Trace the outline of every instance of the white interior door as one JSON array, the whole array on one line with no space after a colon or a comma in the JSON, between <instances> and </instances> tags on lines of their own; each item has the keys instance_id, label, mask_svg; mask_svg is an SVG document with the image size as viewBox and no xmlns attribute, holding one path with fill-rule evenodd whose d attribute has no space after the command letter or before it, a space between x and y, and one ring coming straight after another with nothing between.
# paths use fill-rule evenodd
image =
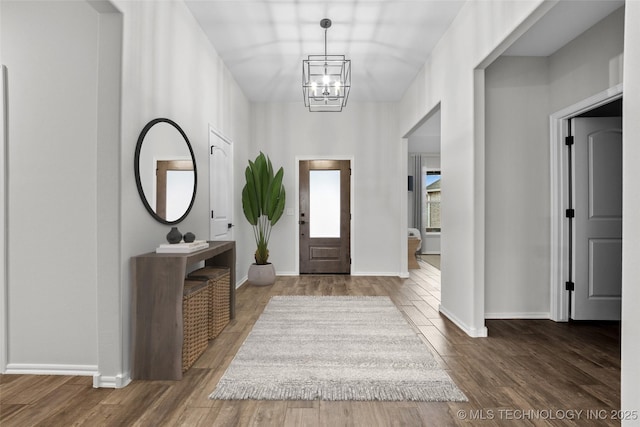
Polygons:
<instances>
[{"instance_id":1,"label":"white interior door","mask_svg":"<svg viewBox=\"0 0 640 427\"><path fill-rule=\"evenodd\" d=\"M210 240L233 240L232 229L232 217L233 219L232 204L233 184L232 175L232 146L230 141L222 137L210 128L209 142L210 144L210 182Z\"/></svg>"},{"instance_id":2,"label":"white interior door","mask_svg":"<svg viewBox=\"0 0 640 427\"><path fill-rule=\"evenodd\" d=\"M574 141L574 205L575 209L574 228L574 264L575 289L572 295L572 319L577 320L619 320L621 315L622 230L622 118L572 118Z\"/></svg>"}]
</instances>

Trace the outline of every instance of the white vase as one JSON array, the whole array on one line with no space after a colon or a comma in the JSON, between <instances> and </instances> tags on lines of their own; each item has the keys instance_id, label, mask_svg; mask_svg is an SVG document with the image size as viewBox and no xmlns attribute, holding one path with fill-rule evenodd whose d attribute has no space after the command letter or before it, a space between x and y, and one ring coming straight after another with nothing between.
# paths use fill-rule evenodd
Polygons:
<instances>
[{"instance_id":1,"label":"white vase","mask_svg":"<svg viewBox=\"0 0 640 427\"><path fill-rule=\"evenodd\" d=\"M275 281L276 276L275 271L274 265L270 263L263 265L254 263L250 265L248 272L248 282L253 285L261 286L272 285Z\"/></svg>"}]
</instances>

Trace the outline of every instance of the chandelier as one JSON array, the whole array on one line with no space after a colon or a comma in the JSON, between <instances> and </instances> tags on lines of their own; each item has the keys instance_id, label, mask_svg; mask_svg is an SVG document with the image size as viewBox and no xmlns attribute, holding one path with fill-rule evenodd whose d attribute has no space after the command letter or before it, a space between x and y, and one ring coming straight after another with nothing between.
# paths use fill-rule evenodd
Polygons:
<instances>
[{"instance_id":1,"label":"chandelier","mask_svg":"<svg viewBox=\"0 0 640 427\"><path fill-rule=\"evenodd\" d=\"M308 55L308 59L303 60L303 69L302 84L305 106L309 108L309 112L340 112L346 106L351 84L351 61L346 59L344 55L327 55L327 30L332 24L331 19L321 19L320 25L325 31L324 55Z\"/></svg>"}]
</instances>

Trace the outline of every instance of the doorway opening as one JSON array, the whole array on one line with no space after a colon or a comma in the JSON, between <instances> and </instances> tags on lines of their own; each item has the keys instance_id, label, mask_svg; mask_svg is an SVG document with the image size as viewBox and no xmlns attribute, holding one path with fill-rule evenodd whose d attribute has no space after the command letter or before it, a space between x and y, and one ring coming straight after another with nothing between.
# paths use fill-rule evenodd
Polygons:
<instances>
[{"instance_id":1,"label":"doorway opening","mask_svg":"<svg viewBox=\"0 0 640 427\"><path fill-rule=\"evenodd\" d=\"M439 270L441 258L441 217L442 177L440 149L441 142L440 109L438 105L409 135L407 141L409 186L407 195L408 211L407 221L408 225L408 269L419 269L423 261Z\"/></svg>"},{"instance_id":2,"label":"doorway opening","mask_svg":"<svg viewBox=\"0 0 640 427\"><path fill-rule=\"evenodd\" d=\"M551 316L554 321L584 320L620 320L621 296L622 195L621 191L622 137L621 123L622 117L622 85L610 89L552 115L551 120L551 156L552 212L551 231L552 235L551 260Z\"/></svg>"}]
</instances>

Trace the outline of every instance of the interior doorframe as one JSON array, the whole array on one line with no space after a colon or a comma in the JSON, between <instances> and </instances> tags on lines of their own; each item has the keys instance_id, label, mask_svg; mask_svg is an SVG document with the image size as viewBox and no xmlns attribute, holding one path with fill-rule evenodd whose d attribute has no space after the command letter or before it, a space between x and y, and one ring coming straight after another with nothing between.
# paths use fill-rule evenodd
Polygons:
<instances>
[{"instance_id":1,"label":"interior doorframe","mask_svg":"<svg viewBox=\"0 0 640 427\"><path fill-rule=\"evenodd\" d=\"M619 84L550 115L550 222L550 308L551 320L558 322L569 322L568 302L571 295L565 289L565 281L569 274L568 250L569 242L569 228L563 213L569 202L569 194L567 186L568 156L563 139L568 135L568 119L623 97L623 85Z\"/></svg>"},{"instance_id":2,"label":"interior doorframe","mask_svg":"<svg viewBox=\"0 0 640 427\"><path fill-rule=\"evenodd\" d=\"M295 275L300 275L300 236L299 225L297 221L300 217L299 197L300 185L300 161L317 160L349 160L351 171L350 178L350 207L351 211L350 230L350 250L352 263L351 266L351 276L357 269L357 255L354 249L355 235L354 226L356 215L354 178L355 180L355 160L354 156L342 155L331 155L327 156L317 155L297 155L295 158L295 174L294 215L296 227L295 240L294 244L296 249L295 266Z\"/></svg>"}]
</instances>

